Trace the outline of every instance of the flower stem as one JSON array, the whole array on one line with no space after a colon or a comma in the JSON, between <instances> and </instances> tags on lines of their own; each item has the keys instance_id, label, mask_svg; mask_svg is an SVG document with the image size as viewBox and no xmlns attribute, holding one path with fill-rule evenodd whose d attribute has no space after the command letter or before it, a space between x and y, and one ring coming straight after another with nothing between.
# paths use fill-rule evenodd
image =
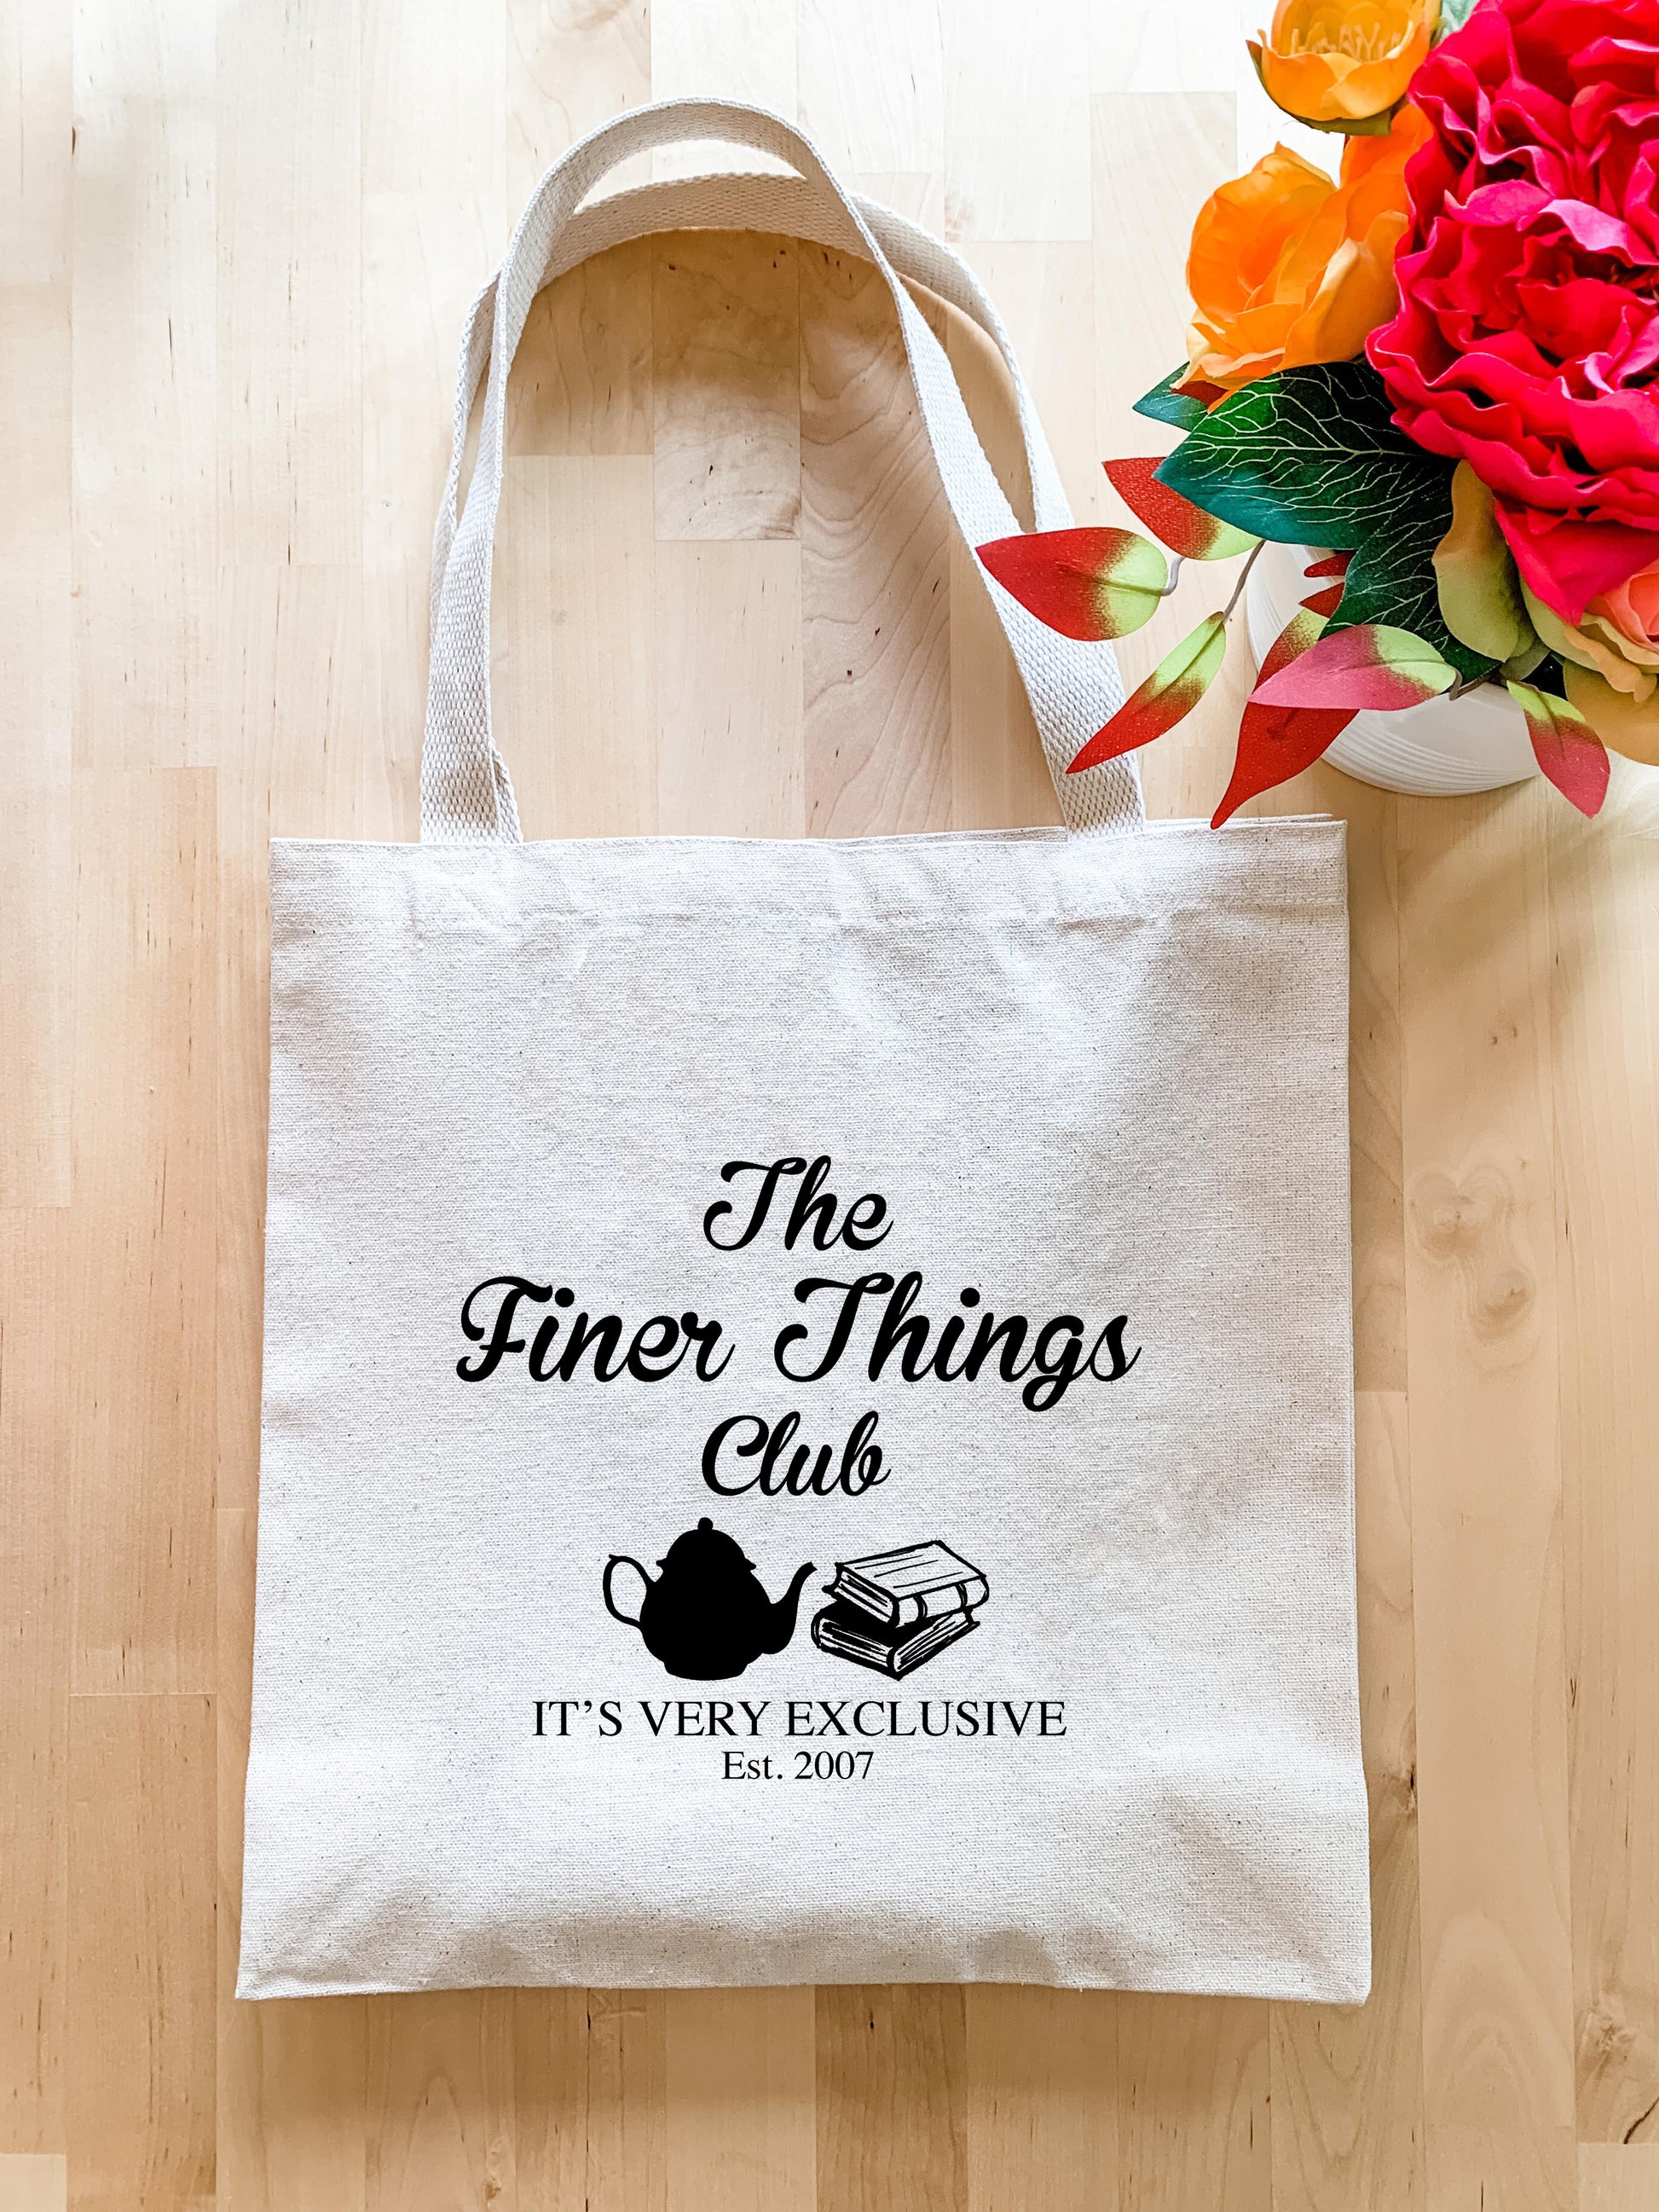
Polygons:
<instances>
[{"instance_id":1,"label":"flower stem","mask_svg":"<svg viewBox=\"0 0 1659 2212\"><path fill-rule=\"evenodd\" d=\"M1245 588L1251 569L1262 550L1266 541L1260 539L1245 560L1232 593L1223 611L1223 622L1230 618Z\"/></svg>"}]
</instances>

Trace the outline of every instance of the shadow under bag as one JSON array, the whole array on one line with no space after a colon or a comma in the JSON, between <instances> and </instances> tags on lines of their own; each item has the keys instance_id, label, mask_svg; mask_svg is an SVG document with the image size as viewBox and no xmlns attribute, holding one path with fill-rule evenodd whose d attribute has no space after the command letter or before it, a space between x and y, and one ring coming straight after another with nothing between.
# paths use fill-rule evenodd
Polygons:
<instances>
[{"instance_id":1,"label":"shadow under bag","mask_svg":"<svg viewBox=\"0 0 1659 2212\"><path fill-rule=\"evenodd\" d=\"M509 366L536 291L591 252L678 227L782 230L866 259L888 283L948 502L969 545L1018 529L910 283L978 323L1014 377L1038 529L1071 516L995 312L963 264L922 231L841 188L793 127L759 111L688 100L627 114L576 146L543 179L467 329L435 566L420 843L280 841L271 847L271 1085L258 1606L239 1995L256 1997L473 1985L1006 1980L1358 2002L1369 1986L1367 1825L1356 1681L1343 830L1328 819L1148 825L1132 762L1064 773L1122 696L1110 647L1068 642L991 590L1060 793L1064 830L803 842L690 837L525 842L489 720L489 580ZM679 139L732 141L783 159L797 175L693 178L583 204L615 163ZM486 384L476 468L458 507L468 416Z\"/></svg>"}]
</instances>

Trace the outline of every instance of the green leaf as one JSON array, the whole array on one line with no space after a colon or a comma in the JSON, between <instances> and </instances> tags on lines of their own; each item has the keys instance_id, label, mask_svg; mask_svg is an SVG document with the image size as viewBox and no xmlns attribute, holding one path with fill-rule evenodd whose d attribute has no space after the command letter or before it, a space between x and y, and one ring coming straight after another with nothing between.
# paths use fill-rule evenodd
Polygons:
<instances>
[{"instance_id":1,"label":"green leaf","mask_svg":"<svg viewBox=\"0 0 1659 2212\"><path fill-rule=\"evenodd\" d=\"M1205 419L1206 410L1201 400L1184 395L1174 388L1176 385L1192 380L1193 373L1188 363L1182 362L1133 404L1133 411L1188 431Z\"/></svg>"},{"instance_id":2,"label":"green leaf","mask_svg":"<svg viewBox=\"0 0 1659 2212\"><path fill-rule=\"evenodd\" d=\"M1499 665L1496 675L1504 680L1527 680L1551 658L1543 642L1534 637L1530 644Z\"/></svg>"},{"instance_id":3,"label":"green leaf","mask_svg":"<svg viewBox=\"0 0 1659 2212\"><path fill-rule=\"evenodd\" d=\"M1442 0L1438 25L1435 35L1435 43L1438 44L1452 33L1462 28L1480 0Z\"/></svg>"},{"instance_id":4,"label":"green leaf","mask_svg":"<svg viewBox=\"0 0 1659 2212\"><path fill-rule=\"evenodd\" d=\"M1222 665L1227 645L1225 613L1215 612L1208 616L1159 662L1152 672L1070 763L1067 774L1080 773L1152 741L1180 721L1200 701Z\"/></svg>"},{"instance_id":5,"label":"green leaf","mask_svg":"<svg viewBox=\"0 0 1659 2212\"><path fill-rule=\"evenodd\" d=\"M1358 360L1289 369L1251 383L1204 416L1158 471L1158 479L1236 527L1278 542L1321 546L1352 553L1333 629L1364 623L1406 629L1422 638L1467 678L1486 675L1495 664L1453 637L1440 613L1433 556L1451 522L1452 461L1425 452L1395 426L1382 380L1366 362Z\"/></svg>"},{"instance_id":6,"label":"green leaf","mask_svg":"<svg viewBox=\"0 0 1659 2212\"><path fill-rule=\"evenodd\" d=\"M1433 557L1439 609L1453 635L1478 653L1489 653L1505 666L1537 647L1532 665L1543 651L1525 607L1512 555L1496 518L1494 495L1466 460L1456 462L1451 480L1452 520Z\"/></svg>"}]
</instances>

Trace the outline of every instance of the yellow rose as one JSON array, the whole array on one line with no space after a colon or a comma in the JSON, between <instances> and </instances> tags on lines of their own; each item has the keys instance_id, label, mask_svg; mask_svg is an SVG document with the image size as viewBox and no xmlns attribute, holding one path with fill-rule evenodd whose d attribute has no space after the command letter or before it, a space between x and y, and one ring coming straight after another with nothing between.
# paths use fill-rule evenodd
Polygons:
<instances>
[{"instance_id":1,"label":"yellow rose","mask_svg":"<svg viewBox=\"0 0 1659 2212\"><path fill-rule=\"evenodd\" d=\"M1283 110L1318 127L1340 130L1380 117L1405 97L1413 75L1428 54L1439 15L1439 0L1279 0L1270 31L1248 44L1259 76L1270 98Z\"/></svg>"}]
</instances>

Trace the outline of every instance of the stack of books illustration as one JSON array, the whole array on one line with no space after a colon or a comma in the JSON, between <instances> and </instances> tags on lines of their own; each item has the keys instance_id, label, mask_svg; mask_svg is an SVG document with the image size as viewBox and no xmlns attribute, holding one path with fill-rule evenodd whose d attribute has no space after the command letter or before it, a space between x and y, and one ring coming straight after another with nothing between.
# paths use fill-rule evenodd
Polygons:
<instances>
[{"instance_id":1,"label":"stack of books illustration","mask_svg":"<svg viewBox=\"0 0 1659 2212\"><path fill-rule=\"evenodd\" d=\"M944 1542L935 1540L839 1563L828 1592L832 1601L817 1614L812 1625L813 1641L823 1650L896 1678L908 1674L976 1626L976 1612L989 1595L986 1576Z\"/></svg>"}]
</instances>

